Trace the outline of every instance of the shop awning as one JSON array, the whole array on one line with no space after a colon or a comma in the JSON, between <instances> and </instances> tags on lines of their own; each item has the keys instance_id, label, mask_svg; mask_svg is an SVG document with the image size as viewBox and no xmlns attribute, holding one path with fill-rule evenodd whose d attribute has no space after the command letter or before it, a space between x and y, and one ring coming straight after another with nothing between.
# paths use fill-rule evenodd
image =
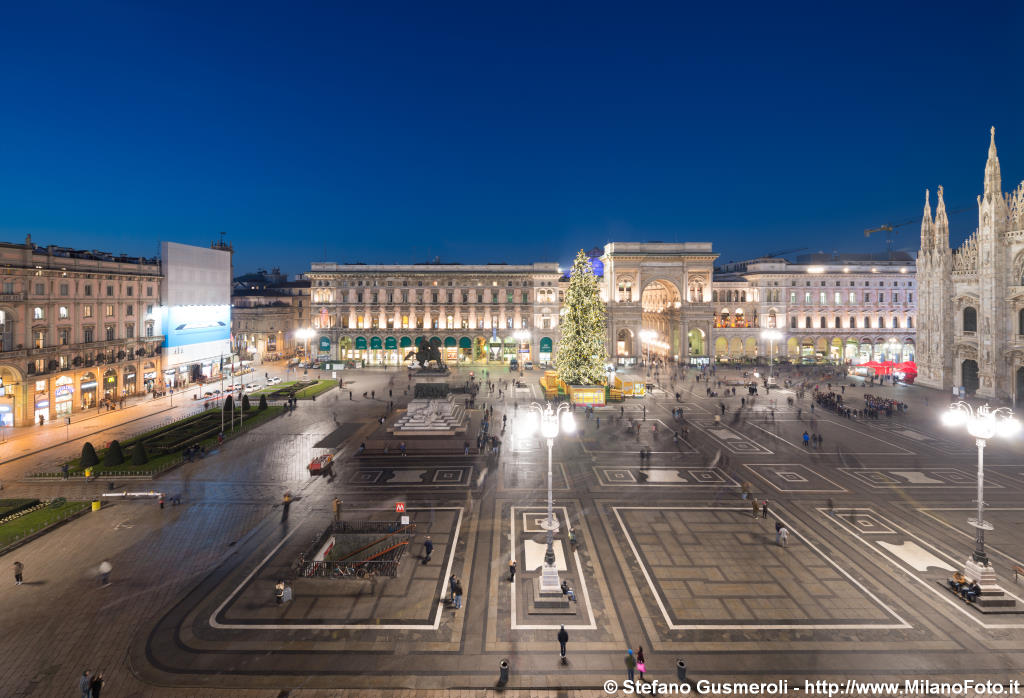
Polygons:
<instances>
[{"instance_id":1,"label":"shop awning","mask_svg":"<svg viewBox=\"0 0 1024 698\"><path fill-rule=\"evenodd\" d=\"M367 350L367 341L365 337L359 336L361 337L356 337L355 342L355 350Z\"/></svg>"},{"instance_id":2,"label":"shop awning","mask_svg":"<svg viewBox=\"0 0 1024 698\"><path fill-rule=\"evenodd\" d=\"M457 340L453 337L446 337L444 341L444 347L457 347Z\"/></svg>"},{"instance_id":3,"label":"shop awning","mask_svg":"<svg viewBox=\"0 0 1024 698\"><path fill-rule=\"evenodd\" d=\"M458 347L466 349L470 349L472 345L470 338L466 337L459 338L459 342Z\"/></svg>"},{"instance_id":4,"label":"shop awning","mask_svg":"<svg viewBox=\"0 0 1024 698\"><path fill-rule=\"evenodd\" d=\"M425 337L424 336L420 336L415 339L413 346L417 347L418 348L421 344L421 343L425 341Z\"/></svg>"},{"instance_id":5,"label":"shop awning","mask_svg":"<svg viewBox=\"0 0 1024 698\"><path fill-rule=\"evenodd\" d=\"M401 337L399 343L400 347L404 348L411 347L413 343L411 337Z\"/></svg>"},{"instance_id":6,"label":"shop awning","mask_svg":"<svg viewBox=\"0 0 1024 698\"><path fill-rule=\"evenodd\" d=\"M386 337L384 345L385 349L392 350L397 349L398 346L396 338L392 337Z\"/></svg>"},{"instance_id":7,"label":"shop awning","mask_svg":"<svg viewBox=\"0 0 1024 698\"><path fill-rule=\"evenodd\" d=\"M548 353L552 352L553 343L551 338L547 337L541 337L539 344L539 351L543 353Z\"/></svg>"},{"instance_id":8,"label":"shop awning","mask_svg":"<svg viewBox=\"0 0 1024 698\"><path fill-rule=\"evenodd\" d=\"M379 350L383 348L383 342L382 338L375 336L370 339L370 348L375 350Z\"/></svg>"}]
</instances>

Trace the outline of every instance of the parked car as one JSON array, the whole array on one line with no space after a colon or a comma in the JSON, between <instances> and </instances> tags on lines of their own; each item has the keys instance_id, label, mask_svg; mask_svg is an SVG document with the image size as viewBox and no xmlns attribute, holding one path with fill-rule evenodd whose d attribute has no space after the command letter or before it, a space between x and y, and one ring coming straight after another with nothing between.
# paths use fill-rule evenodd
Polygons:
<instances>
[{"instance_id":1,"label":"parked car","mask_svg":"<svg viewBox=\"0 0 1024 698\"><path fill-rule=\"evenodd\" d=\"M274 377L270 377L267 382L268 385L275 385L281 383L281 378L276 376Z\"/></svg>"},{"instance_id":2,"label":"parked car","mask_svg":"<svg viewBox=\"0 0 1024 698\"><path fill-rule=\"evenodd\" d=\"M524 362L524 369L532 371L534 367L533 362L528 360Z\"/></svg>"},{"instance_id":3,"label":"parked car","mask_svg":"<svg viewBox=\"0 0 1024 698\"><path fill-rule=\"evenodd\" d=\"M261 384L255 383L251 383L245 387L245 393L251 393L255 392L259 390L263 387Z\"/></svg>"}]
</instances>

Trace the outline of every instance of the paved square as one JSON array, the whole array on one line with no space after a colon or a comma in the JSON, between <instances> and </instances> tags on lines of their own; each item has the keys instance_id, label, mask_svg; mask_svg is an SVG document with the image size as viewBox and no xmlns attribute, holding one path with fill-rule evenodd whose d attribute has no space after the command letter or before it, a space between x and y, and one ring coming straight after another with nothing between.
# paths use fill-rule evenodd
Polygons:
<instances>
[{"instance_id":1,"label":"paved square","mask_svg":"<svg viewBox=\"0 0 1024 698\"><path fill-rule=\"evenodd\" d=\"M797 464L782 464L744 463L744 467L750 470L759 478L775 489L779 493L840 493L848 491L844 487L817 472L808 466Z\"/></svg>"},{"instance_id":2,"label":"paved square","mask_svg":"<svg viewBox=\"0 0 1024 698\"><path fill-rule=\"evenodd\" d=\"M722 507L612 507L666 621L671 629L773 629L803 627L810 629L873 628L903 628L909 626L857 580L803 537L798 529L791 529L788 548L776 544L773 519L752 518L747 510Z\"/></svg>"}]
</instances>

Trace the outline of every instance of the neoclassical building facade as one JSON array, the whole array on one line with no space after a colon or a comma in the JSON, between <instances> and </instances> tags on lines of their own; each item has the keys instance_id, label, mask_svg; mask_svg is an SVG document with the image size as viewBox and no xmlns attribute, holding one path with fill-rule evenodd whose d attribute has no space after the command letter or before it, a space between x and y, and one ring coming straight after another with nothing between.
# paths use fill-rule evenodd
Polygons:
<instances>
[{"instance_id":1,"label":"neoclassical building facade","mask_svg":"<svg viewBox=\"0 0 1024 698\"><path fill-rule=\"evenodd\" d=\"M978 198L978 228L954 251L949 246L949 228L942 188L938 189L936 212L933 219L927 191L921 230L921 244L917 270L920 292L920 349L918 361L920 383L945 390L963 387L966 393L1019 404L1024 400L1024 181L1012 193L1004 193L993 127L985 166L983 192Z\"/></svg>"},{"instance_id":2,"label":"neoclassical building facade","mask_svg":"<svg viewBox=\"0 0 1024 698\"><path fill-rule=\"evenodd\" d=\"M498 362L507 363L513 358L543 363L551 361L558 338L561 273L556 263L460 265L456 264L366 265L362 264L313 263L306 277L310 281L311 327L314 332L312 353L321 359L359 362L365 365L400 365L422 338L441 346L442 357L450 364Z\"/></svg>"},{"instance_id":3,"label":"neoclassical building facade","mask_svg":"<svg viewBox=\"0 0 1024 698\"><path fill-rule=\"evenodd\" d=\"M914 259L902 252L889 256L858 254L817 254L799 256L795 262L779 257L765 257L716 268L712 293L713 321L712 355L720 362L772 357L792 362L856 364L871 360L900 362L916 359L916 287ZM765 330L773 331L768 339Z\"/></svg>"},{"instance_id":4,"label":"neoclassical building facade","mask_svg":"<svg viewBox=\"0 0 1024 698\"><path fill-rule=\"evenodd\" d=\"M617 363L627 365L639 362L649 353L660 358L685 363L706 361L712 332L712 273L717 253L713 253L711 243L701 242L673 243L656 243L611 242L607 244L598 259L601 272L602 296L608 307L608 355Z\"/></svg>"}]
</instances>

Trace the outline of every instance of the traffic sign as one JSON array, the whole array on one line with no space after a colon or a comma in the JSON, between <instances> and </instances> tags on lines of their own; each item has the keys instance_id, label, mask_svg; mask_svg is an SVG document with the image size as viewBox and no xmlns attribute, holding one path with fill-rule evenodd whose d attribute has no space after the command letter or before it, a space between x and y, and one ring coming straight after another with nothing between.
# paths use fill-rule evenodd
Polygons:
<instances>
[{"instance_id":1,"label":"traffic sign","mask_svg":"<svg viewBox=\"0 0 1024 698\"><path fill-rule=\"evenodd\" d=\"M396 513L403 513L406 511L406 507L404 502L396 502L395 505L395 509Z\"/></svg>"}]
</instances>

